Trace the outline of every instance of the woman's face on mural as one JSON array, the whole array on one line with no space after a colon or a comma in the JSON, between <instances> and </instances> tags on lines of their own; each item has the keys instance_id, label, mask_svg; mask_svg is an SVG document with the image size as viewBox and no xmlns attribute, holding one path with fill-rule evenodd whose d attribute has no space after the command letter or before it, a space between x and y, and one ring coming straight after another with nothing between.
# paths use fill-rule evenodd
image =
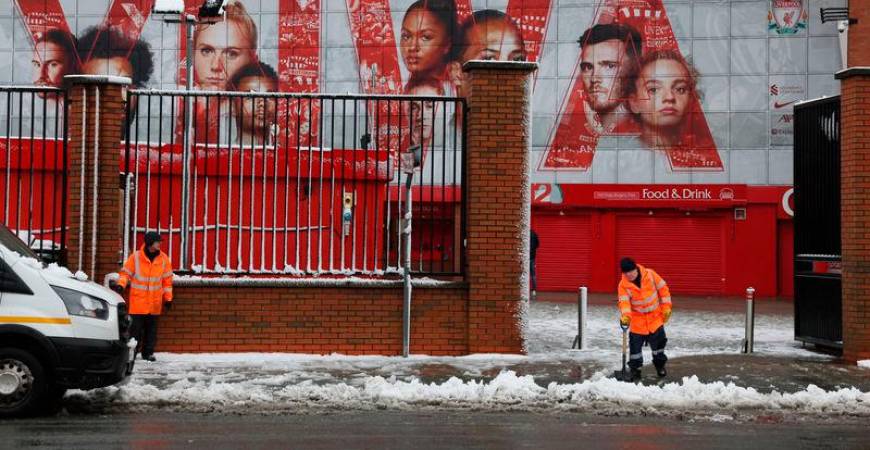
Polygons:
<instances>
[{"instance_id":1,"label":"woman's face on mural","mask_svg":"<svg viewBox=\"0 0 870 450\"><path fill-rule=\"evenodd\" d=\"M238 25L232 22L225 21L206 26L198 33L195 45L194 58L195 78L198 86L203 89L210 90L222 90L226 88L226 81L241 67L253 61L253 43L247 41L245 36L241 31Z\"/></svg>"},{"instance_id":2,"label":"woman's face on mural","mask_svg":"<svg viewBox=\"0 0 870 450\"><path fill-rule=\"evenodd\" d=\"M693 96L692 85L689 72L681 62L669 59L664 59L651 62L642 68L635 83L636 90L629 100L631 110L639 115L642 125L646 128L673 128L682 124Z\"/></svg>"},{"instance_id":3,"label":"woman's face on mural","mask_svg":"<svg viewBox=\"0 0 870 450\"><path fill-rule=\"evenodd\" d=\"M403 20L400 38L400 46L402 57L406 67L411 74L431 73L435 72L446 63L447 54L449 50L448 30L446 26L439 21L434 14L421 8L417 8L407 13Z\"/></svg>"},{"instance_id":4,"label":"woman's face on mural","mask_svg":"<svg viewBox=\"0 0 870 450\"><path fill-rule=\"evenodd\" d=\"M60 87L62 84L63 78L72 62L67 60L67 56L61 47L51 42L42 41L35 46L32 60L34 85Z\"/></svg>"},{"instance_id":5,"label":"woman's face on mural","mask_svg":"<svg viewBox=\"0 0 870 450\"><path fill-rule=\"evenodd\" d=\"M469 45L462 54L462 62L476 59L481 60L525 61L526 56L522 38L517 28L506 20L496 20L480 23L469 29L466 41Z\"/></svg>"}]
</instances>

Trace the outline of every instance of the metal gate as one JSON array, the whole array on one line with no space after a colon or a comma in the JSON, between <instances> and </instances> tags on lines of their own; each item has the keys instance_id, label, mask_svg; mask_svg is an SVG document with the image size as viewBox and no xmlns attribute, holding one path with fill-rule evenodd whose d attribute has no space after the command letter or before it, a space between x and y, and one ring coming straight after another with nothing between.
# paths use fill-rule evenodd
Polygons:
<instances>
[{"instance_id":1,"label":"metal gate","mask_svg":"<svg viewBox=\"0 0 870 450\"><path fill-rule=\"evenodd\" d=\"M794 165L794 188L795 214L794 218L795 284L795 340L838 348L842 348L842 339L840 197L840 97L832 97L802 103L795 106Z\"/></svg>"},{"instance_id":2,"label":"metal gate","mask_svg":"<svg viewBox=\"0 0 870 450\"><path fill-rule=\"evenodd\" d=\"M37 254L47 262L57 262L65 247L66 219L66 154L67 148L66 91L50 87L38 86L0 86L0 199L4 203L0 215L0 222L17 234Z\"/></svg>"}]
</instances>

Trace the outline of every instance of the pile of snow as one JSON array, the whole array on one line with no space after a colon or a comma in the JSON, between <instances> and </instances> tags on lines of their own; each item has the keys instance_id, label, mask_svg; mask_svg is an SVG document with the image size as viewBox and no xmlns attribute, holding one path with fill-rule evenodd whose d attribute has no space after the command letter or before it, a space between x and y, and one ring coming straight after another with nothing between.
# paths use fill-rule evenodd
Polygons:
<instances>
[{"instance_id":1,"label":"pile of snow","mask_svg":"<svg viewBox=\"0 0 870 450\"><path fill-rule=\"evenodd\" d=\"M291 409L298 411L306 409L407 409L425 407L444 408L534 411L560 409L601 413L642 413L646 414L763 412L772 411L811 415L833 415L870 416L870 395L855 388L826 391L813 385L795 393L765 393L723 382L702 383L695 376L660 386L647 386L621 382L601 376L580 383L568 384L551 383L545 387L536 384L532 376L518 376L512 371L504 371L490 381L461 380L454 377L442 383L425 383L417 379L399 380L394 377L363 377L347 382L319 384L311 380L295 382L292 373L243 380L217 377L206 380L195 376L180 378L160 388L135 379L125 386L72 394L72 400L86 400L122 409L174 408L184 410L219 410L230 406L234 412Z\"/></svg>"},{"instance_id":2,"label":"pile of snow","mask_svg":"<svg viewBox=\"0 0 870 450\"><path fill-rule=\"evenodd\" d=\"M870 369L870 359L866 360L864 360L858 361L857 365L860 367Z\"/></svg>"}]
</instances>

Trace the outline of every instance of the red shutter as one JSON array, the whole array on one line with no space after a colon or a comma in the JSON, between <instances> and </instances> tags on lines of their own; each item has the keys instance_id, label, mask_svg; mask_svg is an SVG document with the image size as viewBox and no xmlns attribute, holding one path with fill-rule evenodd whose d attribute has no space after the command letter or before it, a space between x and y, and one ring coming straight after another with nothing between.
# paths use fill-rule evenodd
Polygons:
<instances>
[{"instance_id":1,"label":"red shutter","mask_svg":"<svg viewBox=\"0 0 870 450\"><path fill-rule=\"evenodd\" d=\"M617 216L617 259L627 256L632 257L638 263L653 269L665 279L674 295L696 294L721 295L724 291L724 246L723 241L725 221L723 217L675 216Z\"/></svg>"},{"instance_id":2,"label":"red shutter","mask_svg":"<svg viewBox=\"0 0 870 450\"><path fill-rule=\"evenodd\" d=\"M589 215L551 215L535 214L533 226L539 237L540 243L536 256L537 286L538 291L567 291L576 292L581 285L588 285L590 281L591 267L591 221Z\"/></svg>"}]
</instances>

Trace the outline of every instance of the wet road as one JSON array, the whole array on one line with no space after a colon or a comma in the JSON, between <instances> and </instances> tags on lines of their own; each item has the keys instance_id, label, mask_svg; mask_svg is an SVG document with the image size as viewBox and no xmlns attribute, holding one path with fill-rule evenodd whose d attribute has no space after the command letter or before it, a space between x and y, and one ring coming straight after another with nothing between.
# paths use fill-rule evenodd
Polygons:
<instances>
[{"instance_id":1,"label":"wet road","mask_svg":"<svg viewBox=\"0 0 870 450\"><path fill-rule=\"evenodd\" d=\"M507 448L686 449L753 448L776 449L870 449L867 421L844 421L817 423L784 423L781 417L756 418L752 423L718 422L635 417L605 417L575 414L495 413L452 411L423 412L368 411L311 415L284 415L278 416L157 413L134 415L96 416L78 415L26 420L0 421L0 448L101 449L128 448L132 449L205 448L212 450L228 448L263 449L303 448L308 449L338 449L355 448L374 449L413 448L417 450L448 448L481 449Z\"/></svg>"}]
</instances>

